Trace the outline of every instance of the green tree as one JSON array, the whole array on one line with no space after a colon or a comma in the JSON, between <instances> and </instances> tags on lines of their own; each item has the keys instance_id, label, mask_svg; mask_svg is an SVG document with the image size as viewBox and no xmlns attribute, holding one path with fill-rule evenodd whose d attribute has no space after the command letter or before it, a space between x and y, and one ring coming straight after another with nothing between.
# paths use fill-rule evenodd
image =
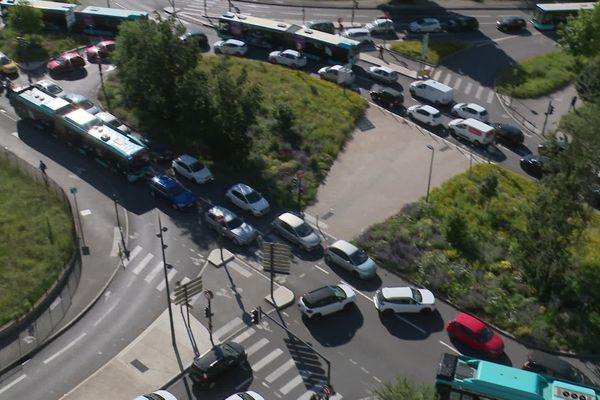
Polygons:
<instances>
[{"instance_id":1,"label":"green tree","mask_svg":"<svg viewBox=\"0 0 600 400\"><path fill-rule=\"evenodd\" d=\"M8 24L9 29L19 34L40 34L43 28L42 11L31 6L29 0L19 0L15 6L9 9Z\"/></svg>"},{"instance_id":2,"label":"green tree","mask_svg":"<svg viewBox=\"0 0 600 400\"><path fill-rule=\"evenodd\" d=\"M578 75L575 84L577 92L582 99L589 102L598 102L600 99L600 57L596 57L595 59L584 65L581 71Z\"/></svg>"},{"instance_id":3,"label":"green tree","mask_svg":"<svg viewBox=\"0 0 600 400\"><path fill-rule=\"evenodd\" d=\"M580 12L577 16L569 18L567 23L560 28L560 38L559 42L565 51L579 58L584 57L590 57L600 53L600 7L595 7L592 11L584 12Z\"/></svg>"},{"instance_id":4,"label":"green tree","mask_svg":"<svg viewBox=\"0 0 600 400\"><path fill-rule=\"evenodd\" d=\"M375 390L374 394L377 400L436 400L436 395L433 385L419 384L405 377L399 377L395 382L391 383L387 382L382 385L382 387Z\"/></svg>"}]
</instances>

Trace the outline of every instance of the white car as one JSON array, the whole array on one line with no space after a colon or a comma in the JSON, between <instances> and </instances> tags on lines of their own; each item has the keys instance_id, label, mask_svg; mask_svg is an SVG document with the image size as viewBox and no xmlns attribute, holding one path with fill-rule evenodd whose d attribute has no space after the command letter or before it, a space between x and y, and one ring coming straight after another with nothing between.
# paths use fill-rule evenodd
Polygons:
<instances>
[{"instance_id":1,"label":"white car","mask_svg":"<svg viewBox=\"0 0 600 400\"><path fill-rule=\"evenodd\" d=\"M139 396L134 399L135 400L177 400L177 399L174 395L167 391L163 390L159 390L150 394Z\"/></svg>"},{"instance_id":2,"label":"white car","mask_svg":"<svg viewBox=\"0 0 600 400\"><path fill-rule=\"evenodd\" d=\"M412 105L407 110L407 114L411 119L416 120L430 126L439 126L442 122L442 116L441 112L437 109L431 106L427 105Z\"/></svg>"},{"instance_id":3,"label":"white car","mask_svg":"<svg viewBox=\"0 0 600 400\"><path fill-rule=\"evenodd\" d=\"M324 258L327 263L332 263L341 267L355 274L359 277L364 279L372 277L376 275L377 267L376 263L362 250L347 241L342 240L338 240L326 249Z\"/></svg>"},{"instance_id":4,"label":"white car","mask_svg":"<svg viewBox=\"0 0 600 400\"><path fill-rule=\"evenodd\" d=\"M213 44L213 47L215 54L237 55L241 56L245 55L248 50L248 46L242 41L234 39L230 39L223 41L219 41Z\"/></svg>"},{"instance_id":5,"label":"white car","mask_svg":"<svg viewBox=\"0 0 600 400\"><path fill-rule=\"evenodd\" d=\"M389 84L397 81L398 77L398 73L388 67L384 66L371 66L367 72L370 77L377 80L382 81Z\"/></svg>"},{"instance_id":6,"label":"white car","mask_svg":"<svg viewBox=\"0 0 600 400\"><path fill-rule=\"evenodd\" d=\"M374 42L368 30L364 28L351 28L341 32L340 36L353 40L357 41L361 44L370 43Z\"/></svg>"},{"instance_id":7,"label":"white car","mask_svg":"<svg viewBox=\"0 0 600 400\"><path fill-rule=\"evenodd\" d=\"M321 79L327 80L341 85L350 85L354 82L355 76L354 72L349 68L345 67L341 65L336 65L332 66L327 66L322 68L317 71Z\"/></svg>"},{"instance_id":8,"label":"white car","mask_svg":"<svg viewBox=\"0 0 600 400\"><path fill-rule=\"evenodd\" d=\"M395 31L394 24L391 19L379 18L368 24L364 27L372 34L393 34Z\"/></svg>"},{"instance_id":9,"label":"white car","mask_svg":"<svg viewBox=\"0 0 600 400\"><path fill-rule=\"evenodd\" d=\"M245 211L251 212L255 216L261 216L269 212L270 207L268 201L258 192L246 184L240 183L234 185L227 191L225 196L235 205Z\"/></svg>"},{"instance_id":10,"label":"white car","mask_svg":"<svg viewBox=\"0 0 600 400\"><path fill-rule=\"evenodd\" d=\"M246 392L234 394L226 398L225 400L264 400L264 398L259 394L253 391L248 391Z\"/></svg>"},{"instance_id":11,"label":"white car","mask_svg":"<svg viewBox=\"0 0 600 400\"><path fill-rule=\"evenodd\" d=\"M442 27L438 19L432 18L423 18L416 21L411 22L409 25L409 31L415 33L438 32L442 32Z\"/></svg>"},{"instance_id":12,"label":"white car","mask_svg":"<svg viewBox=\"0 0 600 400\"><path fill-rule=\"evenodd\" d=\"M427 313L435 310L435 298L432 292L426 289L420 289L409 287L383 287L377 291L373 298L376 309L380 312L403 313Z\"/></svg>"},{"instance_id":13,"label":"white car","mask_svg":"<svg viewBox=\"0 0 600 400\"><path fill-rule=\"evenodd\" d=\"M256 240L258 233L251 225L246 223L234 213L224 207L218 206L214 206L205 213L205 220L210 228L214 229L218 233L223 236L228 238L238 245L246 245Z\"/></svg>"},{"instance_id":14,"label":"white car","mask_svg":"<svg viewBox=\"0 0 600 400\"><path fill-rule=\"evenodd\" d=\"M288 66L296 68L306 66L307 62L307 58L299 52L295 50L288 49L283 51L274 51L270 53L268 58L270 62Z\"/></svg>"},{"instance_id":15,"label":"white car","mask_svg":"<svg viewBox=\"0 0 600 400\"><path fill-rule=\"evenodd\" d=\"M213 180L214 179L212 174L208 167L195 158L189 155L181 155L172 161L172 167L174 171L184 177L194 181L199 184L203 184Z\"/></svg>"},{"instance_id":16,"label":"white car","mask_svg":"<svg viewBox=\"0 0 600 400\"><path fill-rule=\"evenodd\" d=\"M299 299L298 306L302 313L309 318L316 318L337 312L343 310L356 301L356 295L351 286L341 283L337 285L327 286L312 291L304 295Z\"/></svg>"},{"instance_id":17,"label":"white car","mask_svg":"<svg viewBox=\"0 0 600 400\"><path fill-rule=\"evenodd\" d=\"M458 103L454 105L451 112L455 115L465 119L470 118L478 119L483 122L489 122L489 115L486 109L478 104L472 103Z\"/></svg>"},{"instance_id":18,"label":"white car","mask_svg":"<svg viewBox=\"0 0 600 400\"><path fill-rule=\"evenodd\" d=\"M315 232L311 226L299 217L291 213L287 212L277 217L272 223L272 227L283 237L292 242L298 245L305 250L309 251L318 247L321 243L321 236Z\"/></svg>"}]
</instances>

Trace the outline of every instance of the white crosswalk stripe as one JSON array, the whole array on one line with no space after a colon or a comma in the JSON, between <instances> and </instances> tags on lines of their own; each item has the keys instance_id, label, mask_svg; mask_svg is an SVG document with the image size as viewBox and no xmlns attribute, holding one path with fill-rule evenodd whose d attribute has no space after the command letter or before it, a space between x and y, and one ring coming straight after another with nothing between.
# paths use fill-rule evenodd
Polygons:
<instances>
[{"instance_id":1,"label":"white crosswalk stripe","mask_svg":"<svg viewBox=\"0 0 600 400\"><path fill-rule=\"evenodd\" d=\"M177 271L175 268L171 268L167 274L167 279L170 284L171 282L177 273ZM166 283L164 279L161 280L161 281L156 287L157 290L162 291L165 289L166 285Z\"/></svg>"},{"instance_id":2,"label":"white crosswalk stripe","mask_svg":"<svg viewBox=\"0 0 600 400\"><path fill-rule=\"evenodd\" d=\"M241 318L237 317L232 320L214 332L214 336L220 340L221 340L236 329L243 324L243 320Z\"/></svg>"},{"instance_id":3,"label":"white crosswalk stripe","mask_svg":"<svg viewBox=\"0 0 600 400\"><path fill-rule=\"evenodd\" d=\"M437 81L439 81L439 79L442 73L442 70L437 70L434 74L433 79Z\"/></svg>"},{"instance_id":4,"label":"white crosswalk stripe","mask_svg":"<svg viewBox=\"0 0 600 400\"><path fill-rule=\"evenodd\" d=\"M490 104L494 101L493 100L495 92L493 90L489 90L489 91L486 102Z\"/></svg>"},{"instance_id":5,"label":"white crosswalk stripe","mask_svg":"<svg viewBox=\"0 0 600 400\"><path fill-rule=\"evenodd\" d=\"M257 331L252 328L250 328L246 330L231 340L234 342L240 344L244 341L250 337Z\"/></svg>"},{"instance_id":6,"label":"white crosswalk stripe","mask_svg":"<svg viewBox=\"0 0 600 400\"><path fill-rule=\"evenodd\" d=\"M269 340L265 338L261 338L260 340L249 347L246 351L248 357L252 356L253 354L265 346L269 343Z\"/></svg>"},{"instance_id":7,"label":"white crosswalk stripe","mask_svg":"<svg viewBox=\"0 0 600 400\"><path fill-rule=\"evenodd\" d=\"M473 86L472 82L468 82L465 89L465 94L468 95L469 95L471 90Z\"/></svg>"},{"instance_id":8,"label":"white crosswalk stripe","mask_svg":"<svg viewBox=\"0 0 600 400\"><path fill-rule=\"evenodd\" d=\"M123 265L126 266L142 251L142 247L140 246L136 246L133 251L131 251L129 255L129 259L127 259L123 260Z\"/></svg>"},{"instance_id":9,"label":"white crosswalk stripe","mask_svg":"<svg viewBox=\"0 0 600 400\"><path fill-rule=\"evenodd\" d=\"M287 361L265 378L266 383L272 383L296 365L293 359L290 359Z\"/></svg>"},{"instance_id":10,"label":"white crosswalk stripe","mask_svg":"<svg viewBox=\"0 0 600 400\"><path fill-rule=\"evenodd\" d=\"M151 260L154 256L152 253L150 253L145 256L135 268L133 271L134 274L138 275L146 266Z\"/></svg>"},{"instance_id":11,"label":"white crosswalk stripe","mask_svg":"<svg viewBox=\"0 0 600 400\"><path fill-rule=\"evenodd\" d=\"M443 82L444 85L448 85L452 77L452 75L448 73L445 78Z\"/></svg>"},{"instance_id":12,"label":"white crosswalk stripe","mask_svg":"<svg viewBox=\"0 0 600 400\"><path fill-rule=\"evenodd\" d=\"M113 238L113 242L110 254L111 257L114 257L118 255L120 239L120 232L119 227L114 227Z\"/></svg>"},{"instance_id":13,"label":"white crosswalk stripe","mask_svg":"<svg viewBox=\"0 0 600 400\"><path fill-rule=\"evenodd\" d=\"M282 387L278 390L285 396L286 395L297 386L301 384L302 383L304 378L300 375L295 376L295 377Z\"/></svg>"},{"instance_id":14,"label":"white crosswalk stripe","mask_svg":"<svg viewBox=\"0 0 600 400\"><path fill-rule=\"evenodd\" d=\"M252 365L252 369L255 373L259 371L278 357L284 352L281 349L277 348L257 362L253 364Z\"/></svg>"},{"instance_id":15,"label":"white crosswalk stripe","mask_svg":"<svg viewBox=\"0 0 600 400\"><path fill-rule=\"evenodd\" d=\"M145 282L149 283L152 280L163 270L163 263L162 261L158 263L154 268L145 278Z\"/></svg>"},{"instance_id":16,"label":"white crosswalk stripe","mask_svg":"<svg viewBox=\"0 0 600 400\"><path fill-rule=\"evenodd\" d=\"M483 91L483 87L479 86L481 87L478 87L477 92L476 90L475 98L480 99L482 91Z\"/></svg>"},{"instance_id":17,"label":"white crosswalk stripe","mask_svg":"<svg viewBox=\"0 0 600 400\"><path fill-rule=\"evenodd\" d=\"M458 77L455 82L453 86L454 89L458 91L460 87L462 82L462 78Z\"/></svg>"}]
</instances>

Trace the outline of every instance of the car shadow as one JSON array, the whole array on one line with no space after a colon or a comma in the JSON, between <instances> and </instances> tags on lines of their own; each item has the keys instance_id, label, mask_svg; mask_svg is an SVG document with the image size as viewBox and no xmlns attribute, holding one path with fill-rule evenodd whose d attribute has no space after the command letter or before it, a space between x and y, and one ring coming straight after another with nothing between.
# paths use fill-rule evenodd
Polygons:
<instances>
[{"instance_id":1,"label":"car shadow","mask_svg":"<svg viewBox=\"0 0 600 400\"><path fill-rule=\"evenodd\" d=\"M388 331L392 335L403 340L410 340L414 341L427 339L431 333L443 330L444 326L444 322L438 310L428 314L405 314L383 313L379 313L379 318L382 324Z\"/></svg>"},{"instance_id":2,"label":"car shadow","mask_svg":"<svg viewBox=\"0 0 600 400\"><path fill-rule=\"evenodd\" d=\"M254 377L250 366L247 362L245 365L232 368L216 378L215 380L206 386L203 386L194 382L192 385L192 393L196 399L211 398L225 398L232 394L232 388L236 387L236 391L245 391L250 388Z\"/></svg>"},{"instance_id":3,"label":"car shadow","mask_svg":"<svg viewBox=\"0 0 600 400\"><path fill-rule=\"evenodd\" d=\"M469 141L454 134L453 138L458 142L466 147L474 153L478 155L488 161L501 162L505 161L507 158L503 151L496 145L492 144L485 146L476 145Z\"/></svg>"},{"instance_id":4,"label":"car shadow","mask_svg":"<svg viewBox=\"0 0 600 400\"><path fill-rule=\"evenodd\" d=\"M72 81L81 80L86 78L88 74L87 70L85 68L81 68L81 69L67 73L60 73L56 74L48 73L48 74L52 80L59 81L61 80L66 81Z\"/></svg>"},{"instance_id":5,"label":"car shadow","mask_svg":"<svg viewBox=\"0 0 600 400\"><path fill-rule=\"evenodd\" d=\"M512 361L508 355L504 352L498 357L493 358L489 356L482 352L475 350L464 344L460 342L455 339L449 338L451 343L457 351L466 356L479 359L509 366L513 365Z\"/></svg>"},{"instance_id":6,"label":"car shadow","mask_svg":"<svg viewBox=\"0 0 600 400\"><path fill-rule=\"evenodd\" d=\"M290 356L296 365L297 369L306 373L301 375L303 379L306 388L310 388L327 382L327 367L323 365L324 362L312 347L312 343L305 343L297 339L292 334L282 340L284 340Z\"/></svg>"},{"instance_id":7,"label":"car shadow","mask_svg":"<svg viewBox=\"0 0 600 400\"><path fill-rule=\"evenodd\" d=\"M350 342L358 330L364 324L364 319L361 312L355 304L350 304L347 309L322 317L314 319L310 319L303 315L302 319L311 335L324 347L336 347Z\"/></svg>"},{"instance_id":8,"label":"car shadow","mask_svg":"<svg viewBox=\"0 0 600 400\"><path fill-rule=\"evenodd\" d=\"M527 29L522 29L524 30L516 31L499 31L501 30L498 31L506 36L514 36L527 37L532 36L532 32Z\"/></svg>"},{"instance_id":9,"label":"car shadow","mask_svg":"<svg viewBox=\"0 0 600 400\"><path fill-rule=\"evenodd\" d=\"M528 147L523 144L513 145L506 144L502 142L498 142L505 148L510 151L511 151L516 154L522 156L528 155L533 153Z\"/></svg>"}]
</instances>

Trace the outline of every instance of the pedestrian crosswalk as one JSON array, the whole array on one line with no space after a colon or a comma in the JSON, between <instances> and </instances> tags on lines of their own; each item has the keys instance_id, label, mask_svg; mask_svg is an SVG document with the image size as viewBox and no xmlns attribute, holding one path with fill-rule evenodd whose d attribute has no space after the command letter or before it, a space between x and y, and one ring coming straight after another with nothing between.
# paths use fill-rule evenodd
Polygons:
<instances>
[{"instance_id":1,"label":"pedestrian crosswalk","mask_svg":"<svg viewBox=\"0 0 600 400\"><path fill-rule=\"evenodd\" d=\"M430 77L435 80L453 88L455 92L461 92L468 96L474 96L475 99L480 102L484 101L488 104L493 104L495 97L495 91L491 88L480 86L478 83L467 80L464 76L456 76L452 73L443 69L436 69Z\"/></svg>"}]
</instances>

